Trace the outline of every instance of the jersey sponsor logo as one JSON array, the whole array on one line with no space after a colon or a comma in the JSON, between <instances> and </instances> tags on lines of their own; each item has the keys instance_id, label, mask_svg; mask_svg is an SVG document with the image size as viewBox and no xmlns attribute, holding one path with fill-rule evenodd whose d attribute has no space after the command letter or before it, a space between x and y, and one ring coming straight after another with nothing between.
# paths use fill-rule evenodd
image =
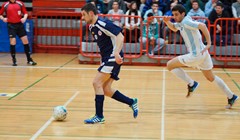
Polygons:
<instances>
[{"instance_id":1,"label":"jersey sponsor logo","mask_svg":"<svg viewBox=\"0 0 240 140\"><path fill-rule=\"evenodd\" d=\"M18 15L21 15L21 11L18 11Z\"/></svg>"}]
</instances>

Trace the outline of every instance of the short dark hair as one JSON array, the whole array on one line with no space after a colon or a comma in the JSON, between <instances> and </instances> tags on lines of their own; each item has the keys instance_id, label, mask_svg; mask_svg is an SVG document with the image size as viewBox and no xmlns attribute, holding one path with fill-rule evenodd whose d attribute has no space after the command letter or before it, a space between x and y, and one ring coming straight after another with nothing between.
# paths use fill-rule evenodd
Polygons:
<instances>
[{"instance_id":1,"label":"short dark hair","mask_svg":"<svg viewBox=\"0 0 240 140\"><path fill-rule=\"evenodd\" d=\"M184 11L186 14L186 10L182 4L179 4L175 5L172 9L172 11L179 11L179 12L181 15Z\"/></svg>"},{"instance_id":2,"label":"short dark hair","mask_svg":"<svg viewBox=\"0 0 240 140\"><path fill-rule=\"evenodd\" d=\"M218 2L217 2L216 6L220 6L220 7L224 8L224 6L222 2L220 1Z\"/></svg>"},{"instance_id":3,"label":"short dark hair","mask_svg":"<svg viewBox=\"0 0 240 140\"><path fill-rule=\"evenodd\" d=\"M88 3L81 8L82 12L83 10L87 12L88 14L91 10L95 15L99 13L98 12L96 6L91 3Z\"/></svg>"},{"instance_id":4,"label":"short dark hair","mask_svg":"<svg viewBox=\"0 0 240 140\"><path fill-rule=\"evenodd\" d=\"M153 16L153 12L152 14L151 12L147 14L147 17L152 17Z\"/></svg>"}]
</instances>

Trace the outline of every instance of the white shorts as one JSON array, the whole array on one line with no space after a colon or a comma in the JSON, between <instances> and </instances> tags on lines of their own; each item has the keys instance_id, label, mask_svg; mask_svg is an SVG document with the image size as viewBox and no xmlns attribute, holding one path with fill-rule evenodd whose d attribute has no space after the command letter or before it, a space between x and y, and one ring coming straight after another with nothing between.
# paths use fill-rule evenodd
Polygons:
<instances>
[{"instance_id":1,"label":"white shorts","mask_svg":"<svg viewBox=\"0 0 240 140\"><path fill-rule=\"evenodd\" d=\"M179 62L186 66L196 68L202 70L211 70L213 67L213 65L211 57L209 53L207 52L209 51L205 51L204 54L199 54L198 56L194 56L191 54L190 53L188 54L178 56L178 60L181 61Z\"/></svg>"}]
</instances>

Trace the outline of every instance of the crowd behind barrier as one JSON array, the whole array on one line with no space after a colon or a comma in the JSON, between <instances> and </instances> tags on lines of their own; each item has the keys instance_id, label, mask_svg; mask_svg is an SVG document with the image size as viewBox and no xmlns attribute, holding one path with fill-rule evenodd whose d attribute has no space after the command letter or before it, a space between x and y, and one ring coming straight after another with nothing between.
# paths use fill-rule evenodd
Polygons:
<instances>
[{"instance_id":1,"label":"crowd behind barrier","mask_svg":"<svg viewBox=\"0 0 240 140\"><path fill-rule=\"evenodd\" d=\"M123 50L127 58L132 59L139 58L146 55L149 59L164 60L162 59L168 60L178 55L187 53L187 51L184 44L184 40L180 36L179 32L176 33L168 29L166 25L160 20L156 20L157 27L151 26L151 23L144 22L141 17L135 16L132 18L139 18L141 22L139 26L140 32L140 38L135 38L138 36L136 31L131 30L130 34L126 35L126 29L123 25L123 33L126 38L124 42ZM210 24L209 18L191 17L195 20L204 20L208 28L211 33L212 41L212 46L209 51L212 56L215 60L225 62L223 63L232 62L238 62L239 66L240 64L240 25L236 23L240 20L236 18L223 18L216 20L215 24ZM83 40L81 40L79 53L83 56L88 57L100 57L98 53L99 51L96 43L91 35L88 31L88 25L85 24L83 20L80 28L83 29L82 36ZM154 40L158 40L154 43L150 42L149 31L156 27L157 29L157 33L159 37L164 41L164 45L157 38ZM127 15L121 15L120 17L116 15L104 15L100 14L99 16L103 18L108 18L110 19L116 17L123 18L127 18ZM218 33L216 29L217 25L222 26L222 32ZM146 41L143 41L144 31L146 29ZM161 19L161 16L154 16L155 19ZM130 40L132 41L125 41Z\"/></svg>"}]
</instances>

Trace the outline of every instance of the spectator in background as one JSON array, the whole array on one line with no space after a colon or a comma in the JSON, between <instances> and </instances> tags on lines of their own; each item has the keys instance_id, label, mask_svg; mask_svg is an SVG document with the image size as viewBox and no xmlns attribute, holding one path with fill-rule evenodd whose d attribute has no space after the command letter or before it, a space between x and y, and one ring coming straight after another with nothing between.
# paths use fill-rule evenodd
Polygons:
<instances>
[{"instance_id":1,"label":"spectator in background","mask_svg":"<svg viewBox=\"0 0 240 140\"><path fill-rule=\"evenodd\" d=\"M165 12L171 10L171 4L173 3L177 4L181 4L184 5L185 1L184 2L181 0L169 0L166 4Z\"/></svg>"},{"instance_id":2,"label":"spectator in background","mask_svg":"<svg viewBox=\"0 0 240 140\"><path fill-rule=\"evenodd\" d=\"M146 5L145 2L146 4L146 0L140 0L141 2L139 9L139 10L142 14L143 10L143 9Z\"/></svg>"},{"instance_id":3,"label":"spectator in background","mask_svg":"<svg viewBox=\"0 0 240 140\"><path fill-rule=\"evenodd\" d=\"M233 17L238 18L240 18L240 0L236 0L238 1L232 4L232 9ZM238 20L238 25L240 25L240 20Z\"/></svg>"},{"instance_id":4,"label":"spectator in background","mask_svg":"<svg viewBox=\"0 0 240 140\"><path fill-rule=\"evenodd\" d=\"M126 5L124 1L125 0L110 0L108 4L108 8L107 8L109 12L112 8L113 7L113 3L117 1L119 6L119 10L120 8L125 14L126 12Z\"/></svg>"},{"instance_id":5,"label":"spectator in background","mask_svg":"<svg viewBox=\"0 0 240 140\"><path fill-rule=\"evenodd\" d=\"M205 5L205 7L204 12L206 17L209 17L210 14L215 7L218 1L219 0L209 0Z\"/></svg>"},{"instance_id":6,"label":"spectator in background","mask_svg":"<svg viewBox=\"0 0 240 140\"><path fill-rule=\"evenodd\" d=\"M221 45L219 44L225 45L226 43L230 43L230 36L229 34L231 33L231 29L230 27L226 27L228 26L226 25L231 26L231 22L227 23L227 21L223 21L225 20L222 21L218 21L217 26L214 28L218 29L216 31L216 41L217 45ZM229 18L231 17L228 12L224 10L224 5L220 2L218 2L215 7L215 8L210 14L208 18L211 24L214 24L217 19L220 18ZM213 34L213 30L211 30L212 37L214 36ZM227 38L227 42L225 42L226 40L226 36Z\"/></svg>"},{"instance_id":7,"label":"spectator in background","mask_svg":"<svg viewBox=\"0 0 240 140\"><path fill-rule=\"evenodd\" d=\"M164 15L165 16L173 16L172 13L172 8L178 3L174 2L172 4L171 2L170 8L171 9L167 11Z\"/></svg>"},{"instance_id":8,"label":"spectator in background","mask_svg":"<svg viewBox=\"0 0 240 140\"><path fill-rule=\"evenodd\" d=\"M159 10L158 6L159 8L158 2L153 2L151 8L152 9L147 10L145 14L144 15L144 19L146 19L148 14L151 13L154 15L152 16L162 16L163 14L161 10Z\"/></svg>"},{"instance_id":9,"label":"spectator in background","mask_svg":"<svg viewBox=\"0 0 240 140\"><path fill-rule=\"evenodd\" d=\"M204 10L204 5L202 1L200 0L188 0L185 5L186 11L187 14L192 8L192 5L193 1L197 1L198 3L198 7L202 10Z\"/></svg>"},{"instance_id":10,"label":"spectator in background","mask_svg":"<svg viewBox=\"0 0 240 140\"><path fill-rule=\"evenodd\" d=\"M16 45L16 36L18 36L21 40L24 46L24 50L27 58L27 64L34 65L38 64L32 60L31 55L29 43L27 36L27 34L24 27L24 24L27 19L28 15L26 8L23 2L16 0L10 0L4 3L3 2L0 12L0 20L1 20L6 23L7 23L8 33L10 41L10 50L13 64L11 65L13 66L17 66L16 53L15 47ZM4 12L6 15L6 17L3 17Z\"/></svg>"},{"instance_id":11,"label":"spectator in background","mask_svg":"<svg viewBox=\"0 0 240 140\"><path fill-rule=\"evenodd\" d=\"M123 31L127 31L126 32L125 36L126 42L137 42L140 36L140 28L141 14L139 10L137 8L137 3L134 1L132 1L130 5L129 9L126 13L127 17L125 17L125 30ZM136 17L137 16L139 17Z\"/></svg>"},{"instance_id":12,"label":"spectator in background","mask_svg":"<svg viewBox=\"0 0 240 140\"><path fill-rule=\"evenodd\" d=\"M89 3L89 2L96 6L96 7L98 11L98 13L104 14L105 12L106 14L106 9L104 4L102 0L87 0L87 3Z\"/></svg>"},{"instance_id":13,"label":"spectator in background","mask_svg":"<svg viewBox=\"0 0 240 140\"><path fill-rule=\"evenodd\" d=\"M139 42L141 42L141 38L144 46L146 49L146 43L149 43L150 47L148 49L149 52L147 53L152 54L160 50L164 47L165 43L165 40L161 38L160 39L159 32L159 26L157 21L156 18L153 17L153 13L148 13L147 17L143 22L143 29L142 38L141 36Z\"/></svg>"},{"instance_id":14,"label":"spectator in background","mask_svg":"<svg viewBox=\"0 0 240 140\"><path fill-rule=\"evenodd\" d=\"M131 3L132 2L136 2L137 8L139 9L141 2L140 0L124 0L126 6L126 10L129 10Z\"/></svg>"},{"instance_id":15,"label":"spectator in background","mask_svg":"<svg viewBox=\"0 0 240 140\"><path fill-rule=\"evenodd\" d=\"M142 14L141 12L143 18L145 14L146 15L147 15L146 12L147 11L152 8L152 4L155 3L159 4L158 5L158 10L162 12L163 14L165 12L166 4L164 1L165 0L146 0L145 7L144 7L142 12L141 10Z\"/></svg>"},{"instance_id":16,"label":"spectator in background","mask_svg":"<svg viewBox=\"0 0 240 140\"><path fill-rule=\"evenodd\" d=\"M193 17L191 16L200 17L205 17L205 13L199 8L199 5L198 0L193 0L192 3L192 8L187 14L187 15ZM206 20L199 18L201 19L197 19L197 21L204 23L205 21Z\"/></svg>"},{"instance_id":17,"label":"spectator in background","mask_svg":"<svg viewBox=\"0 0 240 140\"><path fill-rule=\"evenodd\" d=\"M114 15L108 18L112 21L113 21L114 24L120 27L123 27L124 23L124 17L121 16L125 14L124 13L123 10L119 9L119 5L118 0L116 0L113 2L112 9L107 13L110 15Z\"/></svg>"}]
</instances>

